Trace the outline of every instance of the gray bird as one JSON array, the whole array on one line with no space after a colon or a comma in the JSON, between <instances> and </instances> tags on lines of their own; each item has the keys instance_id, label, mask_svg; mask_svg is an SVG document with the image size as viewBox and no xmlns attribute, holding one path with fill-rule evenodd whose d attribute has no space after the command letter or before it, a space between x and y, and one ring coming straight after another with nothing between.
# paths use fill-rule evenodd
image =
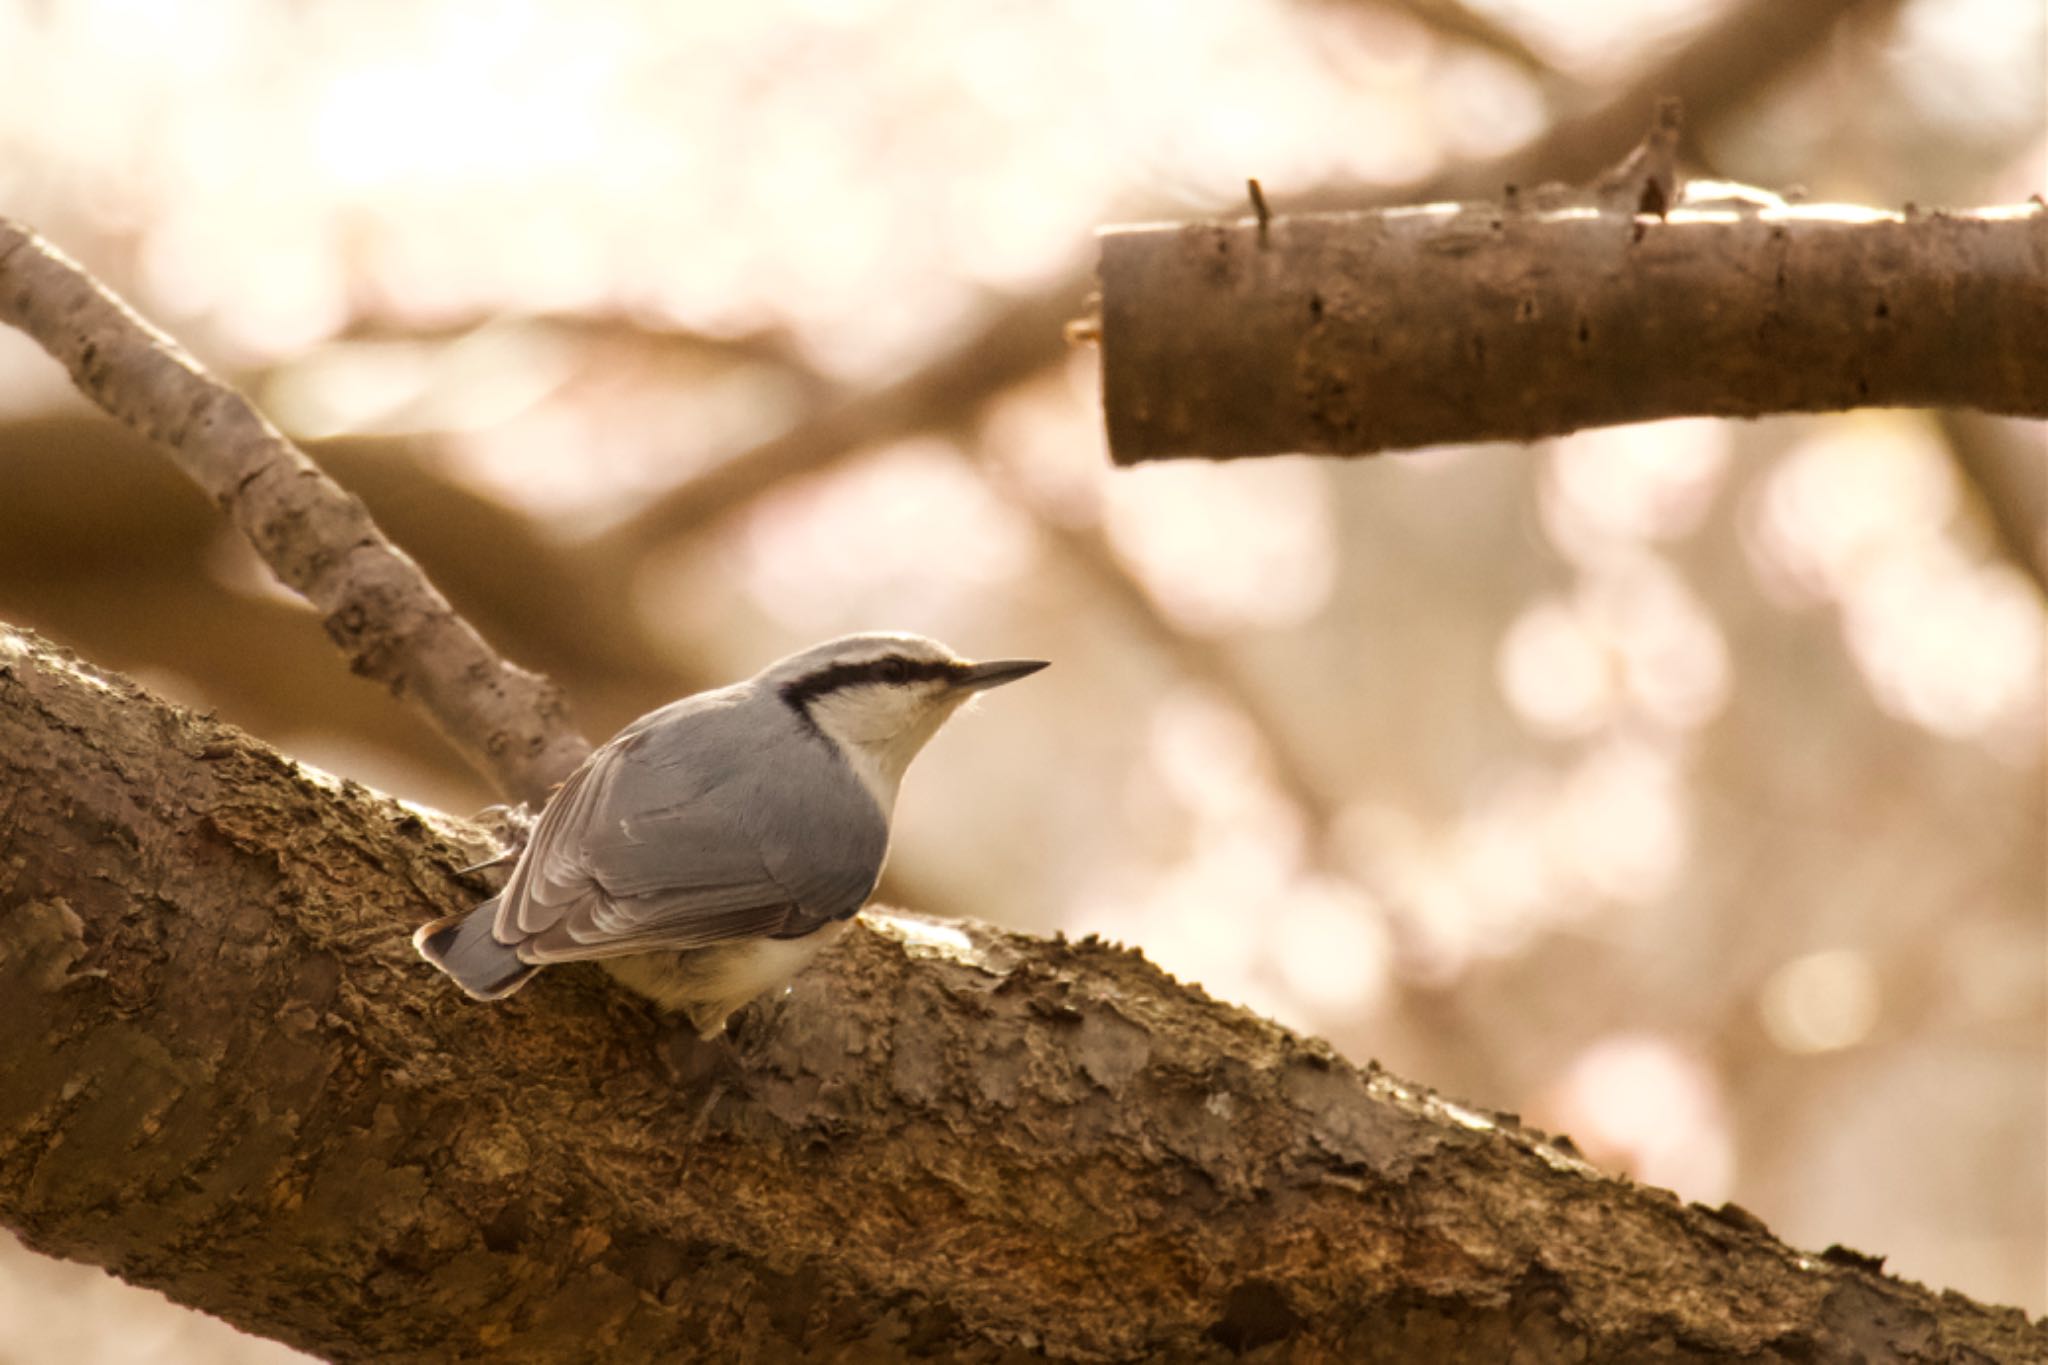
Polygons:
<instances>
[{"instance_id":1,"label":"gray bird","mask_svg":"<svg viewBox=\"0 0 2048 1365\"><path fill-rule=\"evenodd\" d=\"M886 857L894 800L907 765L949 716L974 694L1045 668L1033 659L969 663L938 642L910 634L872 633L841 637L778 661L750 680L676 701L640 718L594 752L548 800L501 893L470 911L423 925L412 937L418 951L476 1000L509 996L546 964L596 958L621 982L688 1019L704 1039L718 1036L730 1015L757 995L785 983L842 930L874 890Z\"/></svg>"}]
</instances>

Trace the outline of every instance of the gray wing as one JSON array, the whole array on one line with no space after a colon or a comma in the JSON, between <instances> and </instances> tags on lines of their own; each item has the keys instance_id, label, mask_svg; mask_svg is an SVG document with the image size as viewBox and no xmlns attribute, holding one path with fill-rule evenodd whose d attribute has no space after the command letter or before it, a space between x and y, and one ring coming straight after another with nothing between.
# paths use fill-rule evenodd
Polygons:
<instances>
[{"instance_id":1,"label":"gray wing","mask_svg":"<svg viewBox=\"0 0 2048 1365\"><path fill-rule=\"evenodd\" d=\"M795 937L856 911L872 890L887 852L888 824L874 801L841 759L785 712L779 699L743 686L679 702L636 723L594 754L551 800L503 894L495 932L529 962L549 962L766 936Z\"/></svg>"}]
</instances>

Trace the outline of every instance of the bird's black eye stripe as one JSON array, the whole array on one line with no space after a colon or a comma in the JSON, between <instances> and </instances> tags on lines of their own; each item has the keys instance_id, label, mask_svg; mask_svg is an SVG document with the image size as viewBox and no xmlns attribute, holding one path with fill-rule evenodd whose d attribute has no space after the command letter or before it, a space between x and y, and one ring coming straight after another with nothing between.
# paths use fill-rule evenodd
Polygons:
<instances>
[{"instance_id":1,"label":"bird's black eye stripe","mask_svg":"<svg viewBox=\"0 0 2048 1365\"><path fill-rule=\"evenodd\" d=\"M913 659L898 655L889 655L878 659L834 664L784 684L781 689L782 699L801 714L806 713L809 703L824 695L846 688L866 684L900 685L912 682L955 678L963 672L967 665L944 660Z\"/></svg>"}]
</instances>

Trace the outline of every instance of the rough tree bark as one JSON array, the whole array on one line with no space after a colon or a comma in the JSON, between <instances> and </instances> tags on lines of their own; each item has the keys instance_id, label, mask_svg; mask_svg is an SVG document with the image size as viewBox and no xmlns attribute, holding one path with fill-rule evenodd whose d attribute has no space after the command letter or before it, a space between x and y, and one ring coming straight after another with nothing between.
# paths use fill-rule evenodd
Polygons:
<instances>
[{"instance_id":1,"label":"rough tree bark","mask_svg":"<svg viewBox=\"0 0 2048 1365\"><path fill-rule=\"evenodd\" d=\"M1225 1358L1232 1353L1343 1361L2022 1360L2048 1357L2048 1325L1888 1278L1855 1252L1800 1255L1737 1209L1710 1211L1598 1173L1510 1116L1470 1111L1177 984L1130 951L877 914L779 999L745 1013L737 1042L702 1047L590 973L558 968L508 1004L480 1009L443 987L409 950L407 928L475 897L459 877L461 827L301 769L222 724L174 708L21 632L0 636L0 1215L39 1250L93 1261L248 1328L336 1360Z\"/></svg>"},{"instance_id":2,"label":"rough tree bark","mask_svg":"<svg viewBox=\"0 0 2048 1365\"><path fill-rule=\"evenodd\" d=\"M1576 197L1560 207L1514 201L1114 230L1102 237L1101 363L1111 452L1119 464L1182 455L1225 457L1290 452L1353 454L1460 441L1529 440L1587 427L1695 415L1742 417L1875 406L1940 406L2048 418L2048 209L2039 203L1973 212L1893 215L1836 206L1755 206L1677 209L1667 219Z\"/></svg>"}]
</instances>

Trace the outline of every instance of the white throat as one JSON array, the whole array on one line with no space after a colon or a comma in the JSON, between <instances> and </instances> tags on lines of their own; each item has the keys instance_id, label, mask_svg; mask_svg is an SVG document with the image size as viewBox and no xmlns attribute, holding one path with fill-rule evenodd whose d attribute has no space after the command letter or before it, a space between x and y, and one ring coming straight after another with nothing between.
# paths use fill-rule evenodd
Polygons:
<instances>
[{"instance_id":1,"label":"white throat","mask_svg":"<svg viewBox=\"0 0 2048 1365\"><path fill-rule=\"evenodd\" d=\"M885 750L879 753L868 745L835 741L838 750L862 784L873 797L885 816L891 814L903 775L908 765L908 756L898 758Z\"/></svg>"},{"instance_id":2,"label":"white throat","mask_svg":"<svg viewBox=\"0 0 2048 1365\"><path fill-rule=\"evenodd\" d=\"M887 716L853 698L829 696L817 699L810 708L811 719L828 741L832 743L886 816L891 814L904 775L911 761L957 707L958 700L944 700L906 715Z\"/></svg>"}]
</instances>

